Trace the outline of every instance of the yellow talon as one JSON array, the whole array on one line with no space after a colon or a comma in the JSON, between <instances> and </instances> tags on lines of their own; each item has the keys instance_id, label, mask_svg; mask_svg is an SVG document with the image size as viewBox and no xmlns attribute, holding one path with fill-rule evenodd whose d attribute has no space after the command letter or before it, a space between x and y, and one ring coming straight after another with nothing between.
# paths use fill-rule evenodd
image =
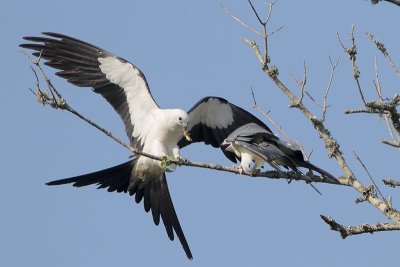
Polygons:
<instances>
[{"instance_id":1,"label":"yellow talon","mask_svg":"<svg viewBox=\"0 0 400 267\"><path fill-rule=\"evenodd\" d=\"M174 171L176 167L175 166L174 168L175 164L171 162L177 160L173 157L169 156L163 156L160 163L161 168L165 170L164 171L168 172L172 172Z\"/></svg>"},{"instance_id":2,"label":"yellow talon","mask_svg":"<svg viewBox=\"0 0 400 267\"><path fill-rule=\"evenodd\" d=\"M187 141L191 142L192 140L189 134L186 130L183 130L183 135L186 139Z\"/></svg>"}]
</instances>

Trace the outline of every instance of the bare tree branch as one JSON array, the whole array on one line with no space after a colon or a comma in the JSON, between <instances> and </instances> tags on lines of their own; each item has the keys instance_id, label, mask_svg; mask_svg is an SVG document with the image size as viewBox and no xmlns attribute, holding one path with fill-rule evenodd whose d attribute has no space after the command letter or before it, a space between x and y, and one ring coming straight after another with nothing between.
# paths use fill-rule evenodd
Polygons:
<instances>
[{"instance_id":1,"label":"bare tree branch","mask_svg":"<svg viewBox=\"0 0 400 267\"><path fill-rule=\"evenodd\" d=\"M389 63L390 65L398 76L400 77L400 71L396 66L392 60L383 43L381 42L371 34L369 33L367 33L367 37L371 40L382 53ZM400 1L399 2L400 4Z\"/></svg>"},{"instance_id":2,"label":"bare tree branch","mask_svg":"<svg viewBox=\"0 0 400 267\"><path fill-rule=\"evenodd\" d=\"M375 89L376 89L378 96L380 104L382 105L384 101L382 95L382 90L380 81L379 76L378 65L377 61L377 57L375 55L375 77L376 81L373 81ZM390 113L387 113L384 115L386 124L390 135L392 139L392 141L396 142L396 138L393 131L393 128L390 121ZM400 139L400 137L398 134L398 139Z\"/></svg>"},{"instance_id":3,"label":"bare tree branch","mask_svg":"<svg viewBox=\"0 0 400 267\"><path fill-rule=\"evenodd\" d=\"M374 6L374 4L378 4L379 2L384 1L400 6L400 0L371 0L371 2Z\"/></svg>"},{"instance_id":4,"label":"bare tree branch","mask_svg":"<svg viewBox=\"0 0 400 267\"><path fill-rule=\"evenodd\" d=\"M388 112L390 114L390 118L392 122L392 124L398 135L400 136L400 114L397 110L397 107L400 103L400 95L396 94L393 98L387 99L385 102L381 103L374 101L368 102L366 105L367 108L376 112L381 111L379 112L383 113L382 111Z\"/></svg>"},{"instance_id":5,"label":"bare tree branch","mask_svg":"<svg viewBox=\"0 0 400 267\"><path fill-rule=\"evenodd\" d=\"M400 114L397 110L397 106L400 105L400 95L396 94L394 97L384 100L383 102L379 101L374 101L366 102L365 105L366 109L359 109L355 110L349 109L345 110L345 114L370 113L368 114L381 114L388 115L391 120L393 126L399 136L400 136Z\"/></svg>"},{"instance_id":6,"label":"bare tree branch","mask_svg":"<svg viewBox=\"0 0 400 267\"><path fill-rule=\"evenodd\" d=\"M330 226L332 230L340 232L342 238L344 239L349 236L353 235L357 235L367 233L371 233L382 231L391 231L400 230L400 224L397 223L393 224L387 223L367 224L363 224L355 226L344 226L336 222L335 220L328 216L320 215L320 216L324 221L326 223Z\"/></svg>"},{"instance_id":7,"label":"bare tree branch","mask_svg":"<svg viewBox=\"0 0 400 267\"><path fill-rule=\"evenodd\" d=\"M357 49L356 47L354 33L355 29L355 25L352 25L352 29L350 33L350 37L352 44L351 48L349 48L345 47L340 38L339 33L337 33L337 37L340 44L344 50L349 56L350 60L352 61L353 75L354 78L356 82L359 93L364 104L365 106L366 102L361 86L360 81L359 82L360 72L358 66L356 62Z\"/></svg>"},{"instance_id":8,"label":"bare tree branch","mask_svg":"<svg viewBox=\"0 0 400 267\"><path fill-rule=\"evenodd\" d=\"M365 165L355 151L353 149L353 152L356 158L360 163L364 169L367 174L369 178L380 195L382 200L386 202L386 199L383 195L379 189L379 188L375 182L372 176Z\"/></svg>"},{"instance_id":9,"label":"bare tree branch","mask_svg":"<svg viewBox=\"0 0 400 267\"><path fill-rule=\"evenodd\" d=\"M384 184L392 187L400 186L400 182L399 180L391 179L384 179L382 180Z\"/></svg>"},{"instance_id":10,"label":"bare tree branch","mask_svg":"<svg viewBox=\"0 0 400 267\"><path fill-rule=\"evenodd\" d=\"M361 194L367 201L381 212L388 218L396 223L400 223L400 213L396 210L380 199L374 194L366 194L368 188L361 184L345 159L338 143L332 136L330 131L325 127L324 123L315 116L292 92L278 77L280 72L276 66L270 66L270 56L268 53L263 57L259 47L255 41L251 41L245 38L240 38L254 50L255 54L261 65L263 71L275 84L290 100L291 102L290 106L295 107L300 110L311 123L314 128L322 139L330 157L334 157L347 178L341 179L340 182L344 184L349 184ZM357 52L356 49L354 35L354 27L353 25L350 37L351 37L352 44L352 48L345 48L338 35L339 41L344 49L349 55L353 63L353 73L359 89L360 95L364 103L366 102L362 92L359 80L359 73L355 57ZM264 33L267 29L267 23L260 23ZM266 46L268 45L268 41L267 37L264 37L263 41Z\"/></svg>"},{"instance_id":11,"label":"bare tree branch","mask_svg":"<svg viewBox=\"0 0 400 267\"><path fill-rule=\"evenodd\" d=\"M374 101L366 102L362 92L358 78L360 77L356 75L354 77L363 102L366 109L351 110L351 109L345 111L345 114L367 113L384 115L387 126L392 140L381 140L382 143L398 148L400 148L400 114L397 109L400 104L400 96L396 94L393 98L383 99L382 94L382 90L379 78L377 61L375 57L375 80L373 83L378 95L378 100ZM372 34L368 33L367 35L370 40L375 43L376 47L381 51L395 72L400 76L400 72L393 62L383 43L379 42ZM347 53L349 54L353 65L353 73L359 70L355 63L355 59L353 55L356 53L354 39L354 25L353 27L351 35L353 42L352 49L345 48L342 43L338 35L339 42ZM393 129L396 131L397 139L395 136Z\"/></svg>"},{"instance_id":12,"label":"bare tree branch","mask_svg":"<svg viewBox=\"0 0 400 267\"><path fill-rule=\"evenodd\" d=\"M327 111L328 106L327 103L327 99L332 83L334 76L335 70L339 62L340 58L340 56L334 64L330 56L329 58L331 69L329 81L323 98L323 107L322 105L323 112L321 120L323 122L325 122Z\"/></svg>"},{"instance_id":13,"label":"bare tree branch","mask_svg":"<svg viewBox=\"0 0 400 267\"><path fill-rule=\"evenodd\" d=\"M253 32L261 37L264 36L259 32L257 31L246 23L245 23L237 17L230 12L224 5L222 0L220 0L218 1L221 7L225 12L225 13L240 24L247 29Z\"/></svg>"},{"instance_id":14,"label":"bare tree branch","mask_svg":"<svg viewBox=\"0 0 400 267\"><path fill-rule=\"evenodd\" d=\"M293 74L291 74L292 79L294 80L299 87L301 91L300 91L301 93L299 101L302 102L305 94L317 105L321 107L322 105L317 102L312 96L313 95L309 94L305 88L306 88L307 80L307 68L305 60L303 63L303 78L301 81L297 80Z\"/></svg>"},{"instance_id":15,"label":"bare tree branch","mask_svg":"<svg viewBox=\"0 0 400 267\"><path fill-rule=\"evenodd\" d=\"M305 87L307 80L307 73L306 64L304 61L303 68L304 70L303 75L303 79L300 81L296 80L295 75L291 74L292 79L297 83L301 90L301 95L299 100L301 103L305 95L307 95L310 99L313 102L319 107L322 109L322 114L321 121L324 122L326 118L327 110L329 106L327 103L327 98L332 84L335 71L340 59L340 56L334 64L330 56L329 58L331 69L330 76L328 82L323 98L323 103L319 103L305 88ZM291 104L289 107L293 107Z\"/></svg>"}]
</instances>

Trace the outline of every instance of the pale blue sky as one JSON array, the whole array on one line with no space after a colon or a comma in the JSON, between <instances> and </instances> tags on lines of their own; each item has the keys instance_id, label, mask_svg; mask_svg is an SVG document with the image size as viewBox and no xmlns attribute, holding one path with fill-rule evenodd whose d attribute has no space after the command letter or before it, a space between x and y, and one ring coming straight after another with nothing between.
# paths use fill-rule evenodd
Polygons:
<instances>
[{"instance_id":1,"label":"pale blue sky","mask_svg":"<svg viewBox=\"0 0 400 267\"><path fill-rule=\"evenodd\" d=\"M241 266L399 266L397 242L400 236L397 232L350 237L344 240L321 221L319 214L331 215L343 224L375 223L386 219L370 205L353 203L358 196L352 188L323 185L316 185L324 196L320 196L304 183L266 180L195 168L180 168L174 173L168 174L168 182L177 213L194 257L192 262L188 261L178 241L169 242L164 227L154 227L151 215L144 212L142 204L138 205L128 195L112 193L90 187L77 189L70 186L46 187L45 182L103 169L127 161L128 151L96 130L66 112L53 110L38 105L27 87L34 87L34 78L18 46L25 35L37 35L43 31L61 32L98 45L134 63L145 73L155 99L161 106L188 109L203 96L214 95L223 97L242 107L249 107L252 103L250 87L254 89L259 104L293 137L301 142L308 151L313 150L312 162L336 175L342 175L335 161L329 159L321 141L306 119L298 111L287 109L289 101L263 74L252 50L240 40L241 36L257 40L256 36L229 18L215 1L39 1L8 1L3 4L0 18L2 62L0 69L2 80L0 115L1 126L0 165L2 184L0 191L0 266L13 266ZM338 140L347 159L363 183L370 183L351 152L356 150L377 180L388 177L398 178L399 152L380 143L380 139L388 136L384 120L363 115L349 117L343 114L344 109L361 105L352 76L350 63L336 40L336 31L340 32L347 45L351 25L355 24L362 84L368 99L376 98L372 83L374 76L374 58L377 54L384 96L390 97L399 92L399 80L364 34L370 31L384 42L393 59L400 65L399 39L400 7L385 3L373 6L367 0L307 1L280 0L276 7L270 25L274 28L284 25L284 29L270 40L271 62L279 67L281 79L293 89L298 90L290 75L301 79L303 60L308 64L308 89L316 98L321 98L329 78L329 55L334 59L341 57L331 91L327 126ZM122 122L106 101L88 89L77 88L54 76L54 70L46 69L49 76L73 107L126 140ZM219 150L195 144L181 151L182 155L192 160L232 165ZM226 1L224 5L245 21L256 26L256 21L246 1ZM394 207L399 206L398 191L381 186L381 192L393 195ZM313 111L319 112L318 107L307 101ZM262 1L255 1L258 7L262 7Z\"/></svg>"}]
</instances>

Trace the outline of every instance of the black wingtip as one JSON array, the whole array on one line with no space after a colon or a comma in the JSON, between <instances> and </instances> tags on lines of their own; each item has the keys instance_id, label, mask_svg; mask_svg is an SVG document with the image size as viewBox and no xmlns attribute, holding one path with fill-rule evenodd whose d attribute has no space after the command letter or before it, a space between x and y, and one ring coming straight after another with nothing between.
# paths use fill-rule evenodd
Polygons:
<instances>
[{"instance_id":1,"label":"black wingtip","mask_svg":"<svg viewBox=\"0 0 400 267\"><path fill-rule=\"evenodd\" d=\"M60 183L61 180L54 180L56 181L51 181L44 184L48 186L58 185L64 184L66 183Z\"/></svg>"},{"instance_id":2,"label":"black wingtip","mask_svg":"<svg viewBox=\"0 0 400 267\"><path fill-rule=\"evenodd\" d=\"M303 167L309 168L321 174L322 178L324 178L329 182L335 184L340 184L340 183L337 178L328 172L323 169L316 166L305 160L306 166Z\"/></svg>"},{"instance_id":3,"label":"black wingtip","mask_svg":"<svg viewBox=\"0 0 400 267\"><path fill-rule=\"evenodd\" d=\"M191 252L189 248L184 248L187 258L192 261L193 259L192 253Z\"/></svg>"},{"instance_id":4,"label":"black wingtip","mask_svg":"<svg viewBox=\"0 0 400 267\"><path fill-rule=\"evenodd\" d=\"M23 39L24 40L30 41L31 38L35 38L31 36L24 36Z\"/></svg>"},{"instance_id":5,"label":"black wingtip","mask_svg":"<svg viewBox=\"0 0 400 267\"><path fill-rule=\"evenodd\" d=\"M58 33L52 32L41 32L42 34L48 36L56 38L62 38L67 37L66 35Z\"/></svg>"}]
</instances>

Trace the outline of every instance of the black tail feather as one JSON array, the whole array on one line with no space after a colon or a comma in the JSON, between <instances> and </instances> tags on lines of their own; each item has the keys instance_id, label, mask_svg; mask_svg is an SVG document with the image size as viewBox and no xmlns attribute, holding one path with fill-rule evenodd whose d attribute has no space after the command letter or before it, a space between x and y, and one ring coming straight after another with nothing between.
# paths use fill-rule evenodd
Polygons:
<instances>
[{"instance_id":1,"label":"black tail feather","mask_svg":"<svg viewBox=\"0 0 400 267\"><path fill-rule=\"evenodd\" d=\"M90 185L95 184L99 184L98 188L104 188L109 187L108 190L110 192L114 191L121 192L127 192L130 180L131 174L134 164L134 160L131 160L122 164L106 169L91 173L74 177L53 181L46 183L46 185L60 185L73 183L71 184L75 187L81 187Z\"/></svg>"},{"instance_id":2,"label":"black tail feather","mask_svg":"<svg viewBox=\"0 0 400 267\"><path fill-rule=\"evenodd\" d=\"M174 230L178 237L186 254L189 259L193 258L192 254L180 224L170 196L165 174L164 172L158 177L148 177L149 179L144 180L134 177L132 171L137 160L135 159L119 165L103 170L79 176L53 181L46 183L48 185L56 185L71 184L76 187L89 186L87 185L97 184L99 189L106 188L110 192L116 191L129 193L131 196L135 195L135 200L138 204L143 198L144 208L147 213L151 210L154 223L158 226L161 217L170 240L174 240Z\"/></svg>"},{"instance_id":3,"label":"black tail feather","mask_svg":"<svg viewBox=\"0 0 400 267\"><path fill-rule=\"evenodd\" d=\"M302 167L307 168L308 168L317 172L324 178L328 181L334 183L339 183L339 182L336 177L331 174L328 172L314 165L307 161L303 161L303 163L299 165Z\"/></svg>"}]
</instances>

